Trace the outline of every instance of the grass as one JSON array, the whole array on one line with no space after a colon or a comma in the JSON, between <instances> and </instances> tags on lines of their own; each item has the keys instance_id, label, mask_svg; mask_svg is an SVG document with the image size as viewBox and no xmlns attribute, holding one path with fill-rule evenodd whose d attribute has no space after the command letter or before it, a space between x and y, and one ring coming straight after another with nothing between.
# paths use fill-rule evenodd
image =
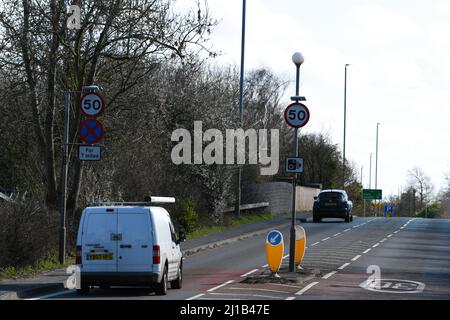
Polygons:
<instances>
[{"instance_id":1,"label":"grass","mask_svg":"<svg viewBox=\"0 0 450 320\"><path fill-rule=\"evenodd\" d=\"M75 264L75 259L72 255L66 258L66 262L63 266L59 263L57 255L52 255L47 258L39 261L33 265L29 265L22 267L12 267L0 268L0 280L6 278L14 279L19 278L24 278L32 276L49 271L66 267Z\"/></svg>"},{"instance_id":2,"label":"grass","mask_svg":"<svg viewBox=\"0 0 450 320\"><path fill-rule=\"evenodd\" d=\"M241 216L241 217L228 220L225 224L217 226L203 226L192 232L187 234L188 239L191 239L200 237L215 233L226 231L235 227L246 224L269 220L273 217L272 213L268 212L261 214L256 214Z\"/></svg>"}]
</instances>

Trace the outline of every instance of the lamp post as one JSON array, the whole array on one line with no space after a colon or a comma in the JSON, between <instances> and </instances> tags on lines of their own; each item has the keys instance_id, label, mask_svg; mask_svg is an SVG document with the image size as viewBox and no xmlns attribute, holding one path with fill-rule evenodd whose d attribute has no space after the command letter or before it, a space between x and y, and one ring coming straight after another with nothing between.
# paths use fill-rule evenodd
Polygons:
<instances>
[{"instance_id":1,"label":"lamp post","mask_svg":"<svg viewBox=\"0 0 450 320\"><path fill-rule=\"evenodd\" d=\"M241 55L240 78L240 88L239 103L240 125L243 129L243 98L244 76L245 49L245 43L246 9L246 0L243 0L242 19L242 25L241 48ZM237 188L236 203L235 208L235 212L238 217L240 216L241 192L242 168L241 164L238 168Z\"/></svg>"},{"instance_id":2,"label":"lamp post","mask_svg":"<svg viewBox=\"0 0 450 320\"><path fill-rule=\"evenodd\" d=\"M343 173L342 184L342 189L346 188L345 187L345 175L346 149L346 112L347 92L347 69L349 65L350 64L345 64L345 73L344 92L344 130L343 149L343 170L342 175Z\"/></svg>"},{"instance_id":3,"label":"lamp post","mask_svg":"<svg viewBox=\"0 0 450 320\"><path fill-rule=\"evenodd\" d=\"M297 172L292 182L292 217L290 233L290 244L289 267L289 271L294 273L295 269L295 238L296 240L295 232L296 210L296 187L298 175ZM300 67L304 61L304 57L300 52L296 52L292 57L292 60L296 67L296 93L295 97L290 98L297 102L301 100L301 98L299 95L300 71ZM298 135L298 128L295 128L294 134L295 152L295 157L298 157L299 152Z\"/></svg>"},{"instance_id":4,"label":"lamp post","mask_svg":"<svg viewBox=\"0 0 450 320\"><path fill-rule=\"evenodd\" d=\"M378 189L377 181L378 177L378 145L379 145L378 141L379 127L380 123L377 123L376 132L376 156L375 173L375 189ZM377 209L378 209L377 216L379 213L379 208L380 210L379 206ZM379 204L379 201L378 202Z\"/></svg>"},{"instance_id":5,"label":"lamp post","mask_svg":"<svg viewBox=\"0 0 450 320\"><path fill-rule=\"evenodd\" d=\"M371 181L372 175L371 176L372 172L372 159L373 153L370 153L370 160L369 175L369 189L371 189L371 185L372 179Z\"/></svg>"}]
</instances>

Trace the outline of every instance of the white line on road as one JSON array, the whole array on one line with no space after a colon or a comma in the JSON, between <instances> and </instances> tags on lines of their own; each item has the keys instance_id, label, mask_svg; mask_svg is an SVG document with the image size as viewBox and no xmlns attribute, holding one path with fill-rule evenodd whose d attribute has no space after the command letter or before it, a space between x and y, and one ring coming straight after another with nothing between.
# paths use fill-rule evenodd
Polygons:
<instances>
[{"instance_id":1,"label":"white line on road","mask_svg":"<svg viewBox=\"0 0 450 320\"><path fill-rule=\"evenodd\" d=\"M244 287L246 288L234 287L230 287L225 290L239 290L256 291L272 292L277 293L287 293L289 292L284 291L268 289L258 288L252 288Z\"/></svg>"},{"instance_id":2,"label":"white line on road","mask_svg":"<svg viewBox=\"0 0 450 320\"><path fill-rule=\"evenodd\" d=\"M393 233L396 234L400 231L398 230Z\"/></svg>"},{"instance_id":3,"label":"white line on road","mask_svg":"<svg viewBox=\"0 0 450 320\"><path fill-rule=\"evenodd\" d=\"M390 234L386 237L389 238L393 236L393 234Z\"/></svg>"},{"instance_id":4,"label":"white line on road","mask_svg":"<svg viewBox=\"0 0 450 320\"><path fill-rule=\"evenodd\" d=\"M322 279L327 279L331 277L332 276L337 273L337 271L333 271L329 273L322 277Z\"/></svg>"},{"instance_id":5,"label":"white line on road","mask_svg":"<svg viewBox=\"0 0 450 320\"><path fill-rule=\"evenodd\" d=\"M351 259L351 261L355 261L361 257L361 255L359 255L355 256L355 257Z\"/></svg>"},{"instance_id":6,"label":"white line on road","mask_svg":"<svg viewBox=\"0 0 450 320\"><path fill-rule=\"evenodd\" d=\"M346 229L342 232L346 232L351 230L349 227L348 229Z\"/></svg>"},{"instance_id":7,"label":"white line on road","mask_svg":"<svg viewBox=\"0 0 450 320\"><path fill-rule=\"evenodd\" d=\"M289 297L284 300L295 300L295 297Z\"/></svg>"},{"instance_id":8,"label":"white line on road","mask_svg":"<svg viewBox=\"0 0 450 320\"><path fill-rule=\"evenodd\" d=\"M322 241L326 241L330 239L330 237L329 237L322 239Z\"/></svg>"},{"instance_id":9,"label":"white line on road","mask_svg":"<svg viewBox=\"0 0 450 320\"><path fill-rule=\"evenodd\" d=\"M26 299L24 300L37 300L49 298L61 295L64 295L75 292L75 289L69 289L71 290L60 291L55 293L49 294L42 296L34 298Z\"/></svg>"},{"instance_id":10,"label":"white line on road","mask_svg":"<svg viewBox=\"0 0 450 320\"><path fill-rule=\"evenodd\" d=\"M240 276L241 277L245 277L259 270L260 269L254 269Z\"/></svg>"},{"instance_id":11,"label":"white line on road","mask_svg":"<svg viewBox=\"0 0 450 320\"><path fill-rule=\"evenodd\" d=\"M272 299L282 299L282 297L274 296L263 295L253 294L248 294L230 293L211 293L211 295L215 295L232 296L247 296L258 297Z\"/></svg>"},{"instance_id":12,"label":"white line on road","mask_svg":"<svg viewBox=\"0 0 450 320\"><path fill-rule=\"evenodd\" d=\"M316 242L311 245L312 246L314 246L320 243L321 242Z\"/></svg>"},{"instance_id":13,"label":"white line on road","mask_svg":"<svg viewBox=\"0 0 450 320\"><path fill-rule=\"evenodd\" d=\"M296 293L296 295L301 295L311 288L317 284L318 284L318 282L314 282L312 283L311 283Z\"/></svg>"},{"instance_id":14,"label":"white line on road","mask_svg":"<svg viewBox=\"0 0 450 320\"><path fill-rule=\"evenodd\" d=\"M286 255L281 259L285 259L289 257L289 253L288 255Z\"/></svg>"},{"instance_id":15,"label":"white line on road","mask_svg":"<svg viewBox=\"0 0 450 320\"><path fill-rule=\"evenodd\" d=\"M335 237L341 234L341 232L338 233L332 236Z\"/></svg>"},{"instance_id":16,"label":"white line on road","mask_svg":"<svg viewBox=\"0 0 450 320\"><path fill-rule=\"evenodd\" d=\"M195 300L195 299L203 296L206 294L201 293L203 294L199 294L192 297L185 299L188 300Z\"/></svg>"},{"instance_id":17,"label":"white line on road","mask_svg":"<svg viewBox=\"0 0 450 320\"><path fill-rule=\"evenodd\" d=\"M367 252L371 251L371 248L370 248L366 250L362 253L364 254L369 253Z\"/></svg>"},{"instance_id":18,"label":"white line on road","mask_svg":"<svg viewBox=\"0 0 450 320\"><path fill-rule=\"evenodd\" d=\"M344 264L337 269L342 270L345 268L349 265L350 265L350 263L346 263Z\"/></svg>"},{"instance_id":19,"label":"white line on road","mask_svg":"<svg viewBox=\"0 0 450 320\"><path fill-rule=\"evenodd\" d=\"M382 243L386 241L388 239L385 238L381 240L380 243Z\"/></svg>"},{"instance_id":20,"label":"white line on road","mask_svg":"<svg viewBox=\"0 0 450 320\"><path fill-rule=\"evenodd\" d=\"M268 267L268 264L266 264L260 267L264 268Z\"/></svg>"},{"instance_id":21,"label":"white line on road","mask_svg":"<svg viewBox=\"0 0 450 320\"><path fill-rule=\"evenodd\" d=\"M379 243L376 244L371 247L375 248L379 246L381 244Z\"/></svg>"},{"instance_id":22,"label":"white line on road","mask_svg":"<svg viewBox=\"0 0 450 320\"><path fill-rule=\"evenodd\" d=\"M212 288L208 290L207 291L207 292L211 292L216 290L220 288L225 286L234 282L234 280L230 280L216 287Z\"/></svg>"}]
</instances>

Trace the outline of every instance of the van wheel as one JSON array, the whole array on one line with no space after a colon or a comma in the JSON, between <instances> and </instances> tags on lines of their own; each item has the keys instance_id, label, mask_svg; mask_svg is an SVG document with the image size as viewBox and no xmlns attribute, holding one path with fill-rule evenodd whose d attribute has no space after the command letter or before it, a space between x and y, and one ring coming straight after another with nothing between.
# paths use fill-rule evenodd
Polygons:
<instances>
[{"instance_id":1,"label":"van wheel","mask_svg":"<svg viewBox=\"0 0 450 320\"><path fill-rule=\"evenodd\" d=\"M82 283L81 286L81 288L76 290L78 295L88 295L90 290L90 286L86 284Z\"/></svg>"},{"instance_id":2,"label":"van wheel","mask_svg":"<svg viewBox=\"0 0 450 320\"><path fill-rule=\"evenodd\" d=\"M164 268L163 276L160 283L158 283L156 291L157 296L158 295L165 295L167 294L168 284L168 274L167 267Z\"/></svg>"},{"instance_id":3,"label":"van wheel","mask_svg":"<svg viewBox=\"0 0 450 320\"><path fill-rule=\"evenodd\" d=\"M177 279L173 280L170 284L172 289L181 289L182 287L182 266L180 263L178 270L178 275Z\"/></svg>"},{"instance_id":4,"label":"van wheel","mask_svg":"<svg viewBox=\"0 0 450 320\"><path fill-rule=\"evenodd\" d=\"M350 217L348 214L345 218L345 222L348 223L350 222Z\"/></svg>"}]
</instances>

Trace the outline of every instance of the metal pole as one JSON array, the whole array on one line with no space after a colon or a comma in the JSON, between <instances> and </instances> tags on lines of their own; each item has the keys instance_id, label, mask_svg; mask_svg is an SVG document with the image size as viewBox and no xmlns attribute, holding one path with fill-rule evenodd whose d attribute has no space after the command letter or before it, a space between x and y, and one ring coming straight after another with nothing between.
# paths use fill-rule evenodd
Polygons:
<instances>
[{"instance_id":1,"label":"metal pole","mask_svg":"<svg viewBox=\"0 0 450 320\"><path fill-rule=\"evenodd\" d=\"M378 138L379 128L380 123L377 123L376 136L376 158L375 175L375 189L377 189L377 182L378 166Z\"/></svg>"},{"instance_id":2,"label":"metal pole","mask_svg":"<svg viewBox=\"0 0 450 320\"><path fill-rule=\"evenodd\" d=\"M60 220L60 232L59 255L59 261L61 264L65 264L66 238L66 207L67 185L68 156L69 133L70 109L70 98L71 92L67 89L64 94L64 141L63 164L61 182L61 197Z\"/></svg>"},{"instance_id":3,"label":"metal pole","mask_svg":"<svg viewBox=\"0 0 450 320\"><path fill-rule=\"evenodd\" d=\"M296 237L295 233L296 217L296 189L298 174L296 173L292 183L292 217L290 235L290 244L289 267L289 271L294 273L295 269L295 245ZM294 133L295 157L298 157L299 153L298 129L299 128L295 128ZM296 65L296 97L299 97L300 68L300 65Z\"/></svg>"},{"instance_id":4,"label":"metal pole","mask_svg":"<svg viewBox=\"0 0 450 320\"><path fill-rule=\"evenodd\" d=\"M372 178L371 174L372 170L371 172L372 168L372 157L373 153L370 153L370 166L369 181L369 189L371 189L371 178Z\"/></svg>"},{"instance_id":5,"label":"metal pole","mask_svg":"<svg viewBox=\"0 0 450 320\"><path fill-rule=\"evenodd\" d=\"M342 189L346 188L345 187L345 172L346 166L345 168L346 158L346 114L347 86L347 68L349 65L350 64L346 64L345 67L345 73L344 92L344 130L343 149L343 172Z\"/></svg>"},{"instance_id":6,"label":"metal pole","mask_svg":"<svg viewBox=\"0 0 450 320\"><path fill-rule=\"evenodd\" d=\"M246 0L243 0L242 19L242 26L241 49L241 55L240 78L240 92L239 101L240 123L242 129L243 127L243 98L244 76L245 49L245 43L246 9ZM241 194L242 167L243 166L239 165L238 170L237 192L236 199L235 212L238 217L240 216Z\"/></svg>"}]
</instances>

